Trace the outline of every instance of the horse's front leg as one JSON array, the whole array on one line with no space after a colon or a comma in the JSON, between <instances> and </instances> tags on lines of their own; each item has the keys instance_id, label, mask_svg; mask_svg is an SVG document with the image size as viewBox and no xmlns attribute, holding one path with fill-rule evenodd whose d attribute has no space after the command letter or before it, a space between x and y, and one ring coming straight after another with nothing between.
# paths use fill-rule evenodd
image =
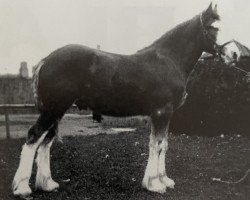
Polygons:
<instances>
[{"instance_id":1,"label":"horse's front leg","mask_svg":"<svg viewBox=\"0 0 250 200\"><path fill-rule=\"evenodd\" d=\"M161 149L162 147L159 157L159 163L158 167L159 173L159 178L160 180L165 186L173 189L175 184L175 182L167 176L165 166L165 157L168 147L167 135L165 139L164 138L162 142L162 146Z\"/></svg>"},{"instance_id":2,"label":"horse's front leg","mask_svg":"<svg viewBox=\"0 0 250 200\"><path fill-rule=\"evenodd\" d=\"M168 148L168 130L169 124L173 111L173 107L171 103L168 103L164 108L158 109L154 111L151 116L151 132L149 146L149 157L142 184L147 189L154 192L164 193L166 191L166 187L174 188L174 181L166 176L165 163L165 155Z\"/></svg>"}]
</instances>

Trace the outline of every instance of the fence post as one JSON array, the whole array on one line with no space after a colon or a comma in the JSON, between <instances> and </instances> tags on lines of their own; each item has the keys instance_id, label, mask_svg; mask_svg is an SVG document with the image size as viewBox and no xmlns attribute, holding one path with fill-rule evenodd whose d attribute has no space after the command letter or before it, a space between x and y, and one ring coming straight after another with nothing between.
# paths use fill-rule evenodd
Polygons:
<instances>
[{"instance_id":1,"label":"fence post","mask_svg":"<svg viewBox=\"0 0 250 200\"><path fill-rule=\"evenodd\" d=\"M8 107L5 107L4 111L5 109L5 116L6 130L6 138L9 139L10 139L10 130L9 126L10 128L9 120Z\"/></svg>"}]
</instances>

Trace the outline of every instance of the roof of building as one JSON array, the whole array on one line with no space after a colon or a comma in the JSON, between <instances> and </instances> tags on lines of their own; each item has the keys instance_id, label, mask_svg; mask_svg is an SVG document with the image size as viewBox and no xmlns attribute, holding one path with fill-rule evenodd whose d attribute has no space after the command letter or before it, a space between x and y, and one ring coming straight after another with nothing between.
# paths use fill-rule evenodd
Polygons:
<instances>
[{"instance_id":1,"label":"roof of building","mask_svg":"<svg viewBox=\"0 0 250 200\"><path fill-rule=\"evenodd\" d=\"M246 46L235 40L233 40L233 41L239 50L240 51L240 55L243 57L250 57L250 49L246 47Z\"/></svg>"},{"instance_id":2,"label":"roof of building","mask_svg":"<svg viewBox=\"0 0 250 200\"><path fill-rule=\"evenodd\" d=\"M240 53L240 57L250 57L250 49L244 45L239 42L235 40L232 40L232 43L229 44L232 44L233 42L238 49ZM209 59L213 58L213 55L209 53L205 52L201 55L200 59Z\"/></svg>"},{"instance_id":3,"label":"roof of building","mask_svg":"<svg viewBox=\"0 0 250 200\"><path fill-rule=\"evenodd\" d=\"M17 74L0 74L0 78L16 78L21 77Z\"/></svg>"}]
</instances>

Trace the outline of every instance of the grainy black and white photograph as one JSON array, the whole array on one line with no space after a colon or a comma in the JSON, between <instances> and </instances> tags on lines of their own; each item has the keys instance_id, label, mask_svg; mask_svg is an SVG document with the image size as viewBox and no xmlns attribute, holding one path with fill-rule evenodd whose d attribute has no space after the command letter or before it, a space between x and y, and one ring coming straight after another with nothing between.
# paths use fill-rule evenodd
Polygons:
<instances>
[{"instance_id":1,"label":"grainy black and white photograph","mask_svg":"<svg viewBox=\"0 0 250 200\"><path fill-rule=\"evenodd\" d=\"M250 0L244 0L67 0L0 0L0 181L0 200L189 200L248 200L250 196Z\"/></svg>"}]
</instances>

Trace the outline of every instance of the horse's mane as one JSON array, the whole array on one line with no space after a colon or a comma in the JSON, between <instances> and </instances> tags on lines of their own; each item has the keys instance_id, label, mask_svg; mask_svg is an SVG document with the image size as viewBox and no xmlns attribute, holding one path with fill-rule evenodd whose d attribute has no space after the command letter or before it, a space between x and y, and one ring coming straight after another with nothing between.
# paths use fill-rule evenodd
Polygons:
<instances>
[{"instance_id":1,"label":"horse's mane","mask_svg":"<svg viewBox=\"0 0 250 200\"><path fill-rule=\"evenodd\" d=\"M181 23L168 31L163 35L155 41L152 44L137 51L137 53L144 52L150 49L155 47L161 42L163 41L161 40L165 40L165 41L171 38L175 35L181 32L179 31L184 29L189 25L196 19L198 18L198 15L196 16L191 19Z\"/></svg>"}]
</instances>

